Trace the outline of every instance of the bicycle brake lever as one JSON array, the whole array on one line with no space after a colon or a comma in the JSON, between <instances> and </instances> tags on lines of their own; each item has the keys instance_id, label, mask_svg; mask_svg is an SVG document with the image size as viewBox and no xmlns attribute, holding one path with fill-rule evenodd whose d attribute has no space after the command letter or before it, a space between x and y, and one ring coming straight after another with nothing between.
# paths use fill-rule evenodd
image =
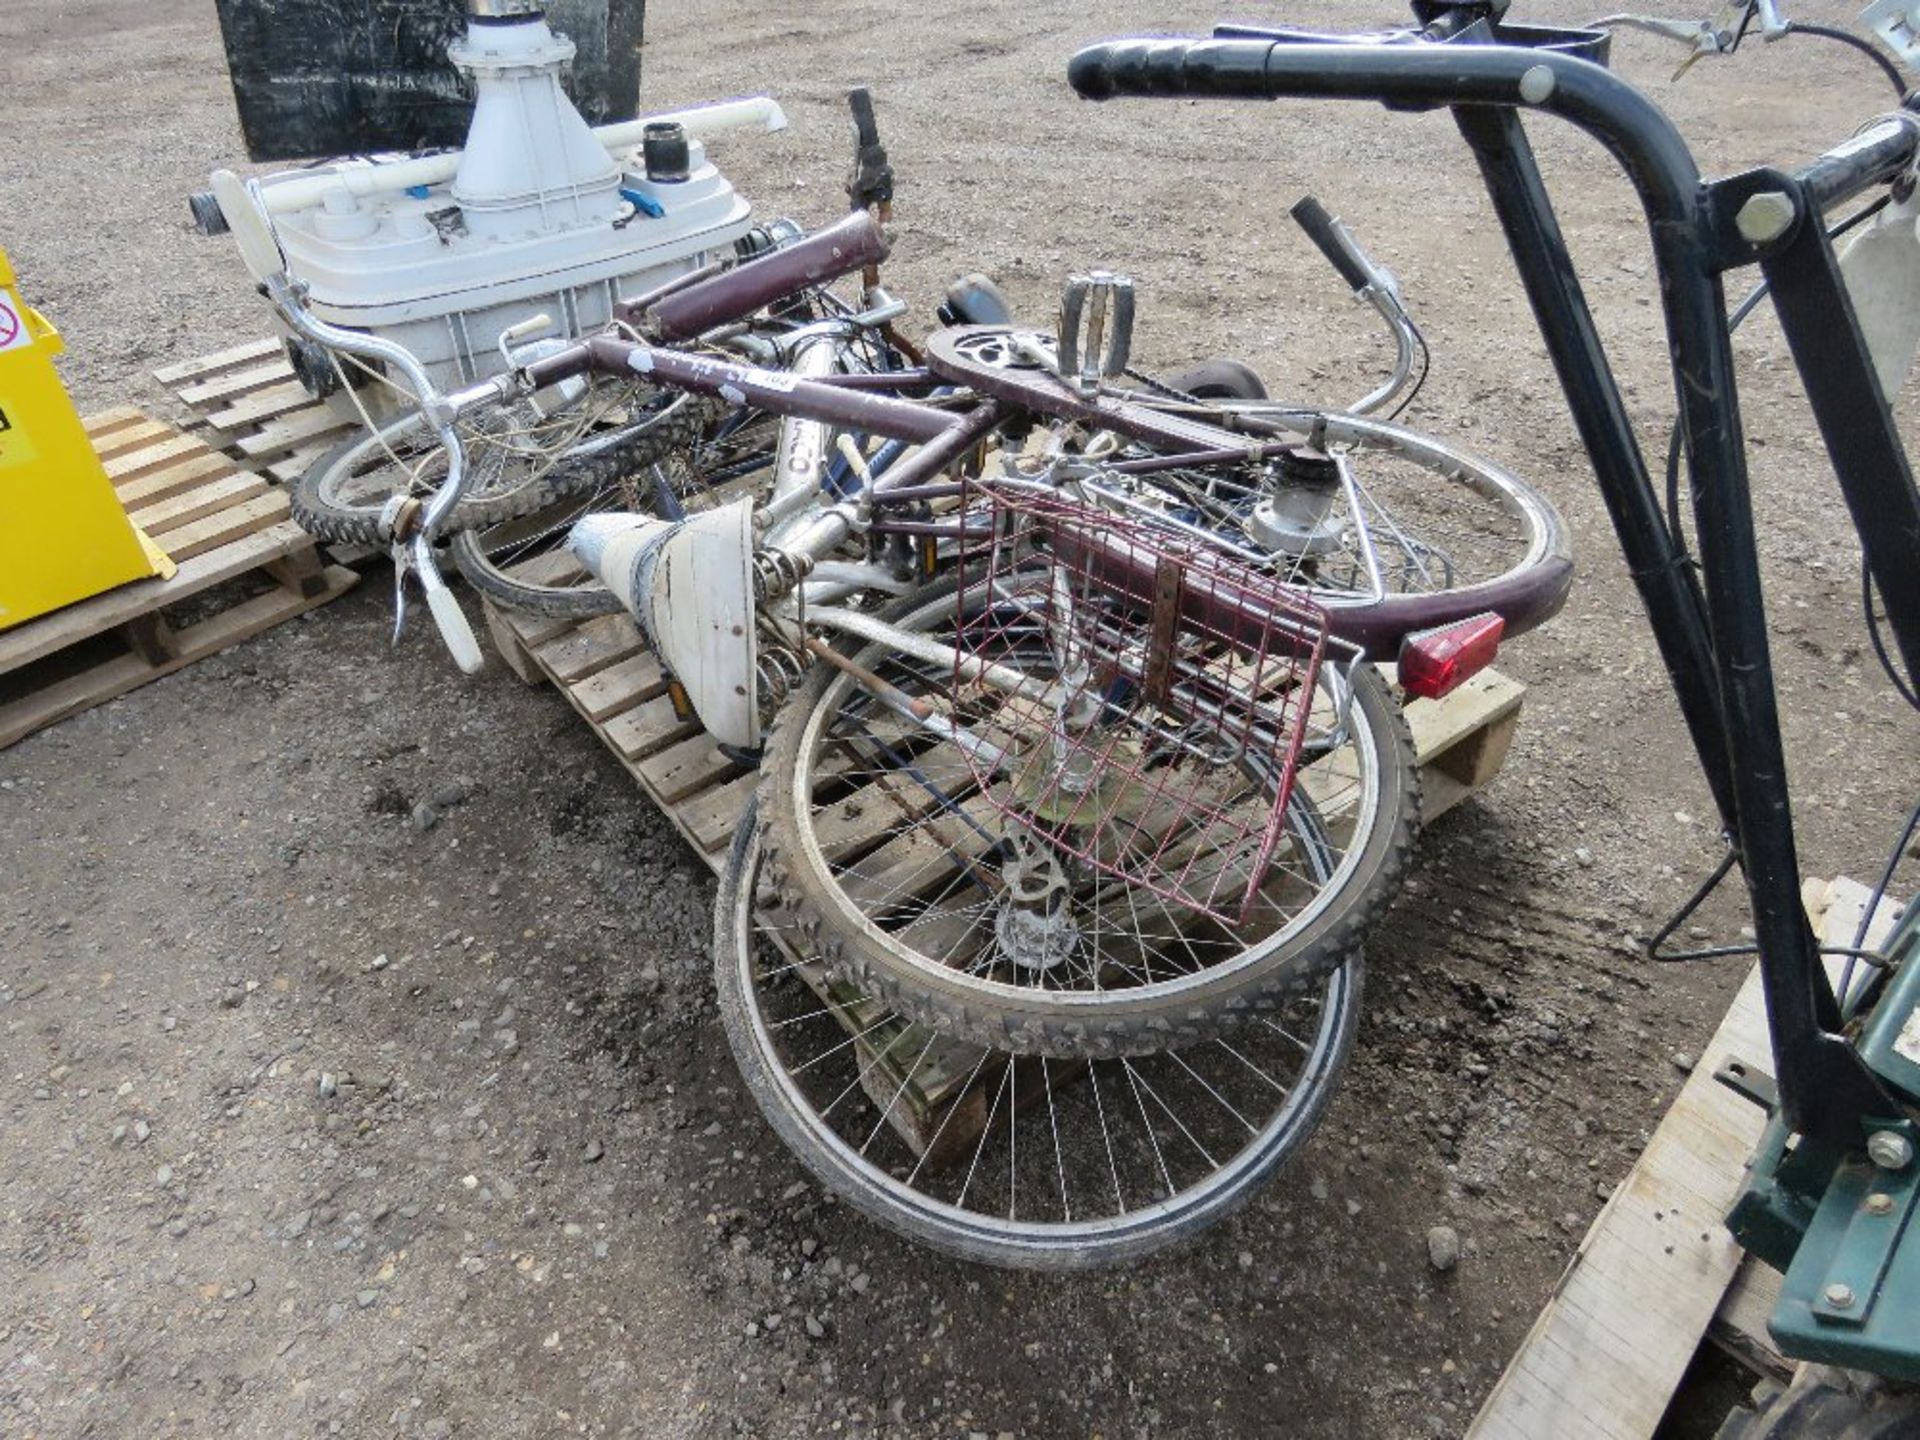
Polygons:
<instances>
[{"instance_id":1,"label":"bicycle brake lever","mask_svg":"<svg viewBox=\"0 0 1920 1440\"><path fill-rule=\"evenodd\" d=\"M390 547L394 578L394 622L390 645L397 648L401 637L406 617L407 601L405 582L408 565L405 541L396 539Z\"/></svg>"},{"instance_id":2,"label":"bicycle brake lever","mask_svg":"<svg viewBox=\"0 0 1920 1440\"><path fill-rule=\"evenodd\" d=\"M396 540L392 550L395 579L395 622L390 643L397 646L403 632L407 609L406 578L410 569L418 579L440 638L463 673L473 676L484 668L484 657L475 634L457 598L445 584L432 557L429 540L423 535L416 535L410 540Z\"/></svg>"}]
</instances>

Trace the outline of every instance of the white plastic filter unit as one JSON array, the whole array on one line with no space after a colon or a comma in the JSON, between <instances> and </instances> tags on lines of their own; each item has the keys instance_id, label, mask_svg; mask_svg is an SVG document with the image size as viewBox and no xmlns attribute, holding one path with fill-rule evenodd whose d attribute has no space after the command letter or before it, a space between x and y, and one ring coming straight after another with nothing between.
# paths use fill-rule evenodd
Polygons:
<instances>
[{"instance_id":1,"label":"white plastic filter unit","mask_svg":"<svg viewBox=\"0 0 1920 1440\"><path fill-rule=\"evenodd\" d=\"M474 21L449 57L475 79L476 103L466 147L459 155L412 158L388 165L353 162L265 177L256 187L292 274L308 286L307 303L318 319L393 339L420 358L437 385L451 389L498 372L504 366L496 344L504 329L546 313L562 336L575 337L610 323L616 303L724 255L750 228L751 207L708 161L695 134L749 123L779 129L786 119L771 101L746 101L689 112L689 174L681 183L651 182L632 158L646 121L594 129L585 124L558 81L575 48L536 13L510 23Z\"/></svg>"}]
</instances>

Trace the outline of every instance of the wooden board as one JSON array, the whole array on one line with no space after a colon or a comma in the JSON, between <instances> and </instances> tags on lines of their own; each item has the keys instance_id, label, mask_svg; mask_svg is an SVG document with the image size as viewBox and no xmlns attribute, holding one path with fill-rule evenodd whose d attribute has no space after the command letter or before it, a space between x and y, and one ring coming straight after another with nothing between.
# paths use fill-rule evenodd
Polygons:
<instances>
[{"instance_id":1,"label":"wooden board","mask_svg":"<svg viewBox=\"0 0 1920 1440\"><path fill-rule=\"evenodd\" d=\"M1498 670L1489 670L1472 678L1442 700L1415 699L1403 707L1422 769L1422 817L1427 823L1461 803L1501 771L1519 720L1526 687ZM1391 666L1382 670L1391 677Z\"/></svg>"},{"instance_id":2,"label":"wooden board","mask_svg":"<svg viewBox=\"0 0 1920 1440\"><path fill-rule=\"evenodd\" d=\"M324 401L315 399L294 376L279 339L264 338L153 371L154 376L190 414L189 430L239 468L281 487L294 483L324 454L359 431L359 421L336 412ZM360 545L328 545L325 554L336 563L359 568L385 554L379 548Z\"/></svg>"},{"instance_id":3,"label":"wooden board","mask_svg":"<svg viewBox=\"0 0 1920 1440\"><path fill-rule=\"evenodd\" d=\"M313 397L295 377L278 339L262 339L153 371L154 376L192 416L189 428L245 469L282 483L294 477L313 459L357 430L358 420L335 412L326 402Z\"/></svg>"},{"instance_id":4,"label":"wooden board","mask_svg":"<svg viewBox=\"0 0 1920 1440\"><path fill-rule=\"evenodd\" d=\"M1779 1278L1746 1257L1722 1223L1765 1122L1764 1112L1711 1078L1725 1061L1739 1057L1771 1071L1765 1008L1756 964L1639 1160L1596 1218L1563 1276L1468 1432L1469 1440L1646 1440L1655 1433L1703 1338L1712 1330L1722 1347L1764 1371L1791 1370L1765 1335ZM1809 881L1802 895L1822 943L1849 945L1868 892L1852 881ZM1882 910L1870 935L1883 936L1891 921L1892 906Z\"/></svg>"},{"instance_id":5,"label":"wooden board","mask_svg":"<svg viewBox=\"0 0 1920 1440\"><path fill-rule=\"evenodd\" d=\"M123 406L84 422L130 517L177 563L175 575L128 584L0 633L0 670L11 698L0 704L0 747L205 657L337 597L357 582L354 572L321 563L312 540L290 517L287 497L215 453L203 441ZM248 596L223 596L220 608L178 628L168 619L168 608L253 573L262 574L269 588ZM123 652L76 670L64 657L76 647L111 633Z\"/></svg>"}]
</instances>

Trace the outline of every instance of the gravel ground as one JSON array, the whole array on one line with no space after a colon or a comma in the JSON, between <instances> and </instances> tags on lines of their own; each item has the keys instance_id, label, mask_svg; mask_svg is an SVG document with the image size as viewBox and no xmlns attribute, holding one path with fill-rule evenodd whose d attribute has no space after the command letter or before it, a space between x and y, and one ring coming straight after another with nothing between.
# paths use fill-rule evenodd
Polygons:
<instances>
[{"instance_id":1,"label":"gravel ground","mask_svg":"<svg viewBox=\"0 0 1920 1440\"><path fill-rule=\"evenodd\" d=\"M661 0L652 10L645 92L658 107L769 88L789 103L794 129L714 147L763 212L829 219L845 164L842 87L872 83L902 182L895 287L926 310L953 273L982 268L1042 314L1066 269L1102 262L1140 277L1146 362L1241 354L1294 394L1354 395L1371 385L1382 347L1282 213L1301 191L1320 193L1402 277L1437 359L1413 418L1538 479L1572 523L1583 572L1568 612L1502 662L1534 687L1506 778L1432 831L1408 894L1371 950L1370 1009L1350 1078L1320 1135L1251 1210L1191 1249L1118 1274L1055 1280L969 1269L909 1248L812 1189L744 1097L711 1008L708 876L559 698L496 673L463 683L420 631L391 653L384 583L0 754L0 1433L27 1436L922 1436L1459 1436L1608 1192L1623 1176L1740 979L1740 966L1660 970L1631 945L1713 860L1709 807L1579 449L1465 155L1446 118L1352 109L1077 103L1061 77L1078 43L1131 30L1196 30L1214 16L1201 4L747 5L730 0ZM83 407L165 402L146 372L263 331L231 246L189 233L182 195L240 152L211 5L4 4L4 238L28 296L67 332L66 376ZM1914 732L1863 649L1851 540L1771 319L1742 332L1755 482L1809 873L1867 873L1906 803L1883 779L1915 772ZM1885 104L1865 66L1815 45L1760 47L1666 87L1677 52L1635 37L1618 62L1668 103L1715 171L1809 156ZM1591 143L1543 128L1539 144L1625 386L1657 454L1670 398L1647 248L1626 189ZM1395 13L1318 2L1287 17L1352 24ZM1436 1270L1429 1229L1457 1232L1458 1265ZM1717 903L1700 924L1731 931L1738 907ZM1847 7L1804 2L1804 18L1839 20Z\"/></svg>"}]
</instances>

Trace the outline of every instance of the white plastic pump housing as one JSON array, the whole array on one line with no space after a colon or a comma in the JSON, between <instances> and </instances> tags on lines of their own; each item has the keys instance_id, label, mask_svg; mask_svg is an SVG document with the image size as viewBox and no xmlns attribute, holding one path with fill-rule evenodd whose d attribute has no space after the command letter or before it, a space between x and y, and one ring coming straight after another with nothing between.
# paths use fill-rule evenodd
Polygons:
<instances>
[{"instance_id":1,"label":"white plastic pump housing","mask_svg":"<svg viewBox=\"0 0 1920 1440\"><path fill-rule=\"evenodd\" d=\"M346 162L335 168L341 183L325 184L322 171L296 171L262 178L258 188L292 275L308 286L308 305L321 320L386 336L415 353L443 389L472 383L504 368L496 345L502 331L543 312L553 317L555 334L577 336L609 323L615 304L729 252L750 226L750 206L706 159L702 145L690 135L687 179L655 183L642 172L631 150L610 149L606 133L587 126L558 80L575 47L534 13L505 19L474 18L449 55L475 82L476 106L465 149L452 169L401 160L433 181L401 188L371 183L386 166Z\"/></svg>"},{"instance_id":2,"label":"white plastic pump housing","mask_svg":"<svg viewBox=\"0 0 1920 1440\"><path fill-rule=\"evenodd\" d=\"M505 240L614 220L621 216L620 171L561 89L557 74L576 54L572 42L551 32L542 17L511 24L473 22L465 39L452 43L448 57L476 80L477 100L465 150L451 189L470 234Z\"/></svg>"}]
</instances>

